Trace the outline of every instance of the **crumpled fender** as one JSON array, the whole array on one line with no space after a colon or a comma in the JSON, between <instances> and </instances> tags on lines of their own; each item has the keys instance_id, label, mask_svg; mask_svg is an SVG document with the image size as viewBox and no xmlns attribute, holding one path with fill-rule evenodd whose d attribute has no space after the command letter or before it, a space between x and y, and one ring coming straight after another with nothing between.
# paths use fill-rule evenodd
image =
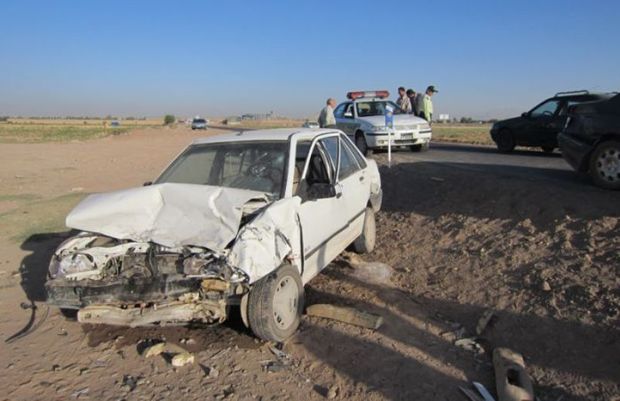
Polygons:
<instances>
[{"instance_id":1,"label":"crumpled fender","mask_svg":"<svg viewBox=\"0 0 620 401\"><path fill-rule=\"evenodd\" d=\"M280 199L262 210L257 217L243 227L239 232L227 258L228 263L248 275L250 284L260 279L276 269L286 260L301 270L302 263L301 258L301 238L298 211L302 200L298 197Z\"/></svg>"}]
</instances>

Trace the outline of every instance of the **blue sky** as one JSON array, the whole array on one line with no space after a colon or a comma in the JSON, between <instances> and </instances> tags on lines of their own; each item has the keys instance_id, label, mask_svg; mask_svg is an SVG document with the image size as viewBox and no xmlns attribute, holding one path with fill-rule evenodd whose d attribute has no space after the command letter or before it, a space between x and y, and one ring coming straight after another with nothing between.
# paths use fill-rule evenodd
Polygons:
<instances>
[{"instance_id":1,"label":"blue sky","mask_svg":"<svg viewBox=\"0 0 620 401\"><path fill-rule=\"evenodd\" d=\"M435 112L486 118L517 114L557 91L573 89L620 90L620 2L615 0L583 2L571 1L426 1L422 2L249 1L225 2L193 1L8 1L3 1L0 29L0 115L84 115L155 116L164 114L220 116L273 110L276 114L300 117L315 115L330 95L342 101L348 89L389 89L392 95L400 85L420 90L433 83L440 91L435 100Z\"/></svg>"}]
</instances>

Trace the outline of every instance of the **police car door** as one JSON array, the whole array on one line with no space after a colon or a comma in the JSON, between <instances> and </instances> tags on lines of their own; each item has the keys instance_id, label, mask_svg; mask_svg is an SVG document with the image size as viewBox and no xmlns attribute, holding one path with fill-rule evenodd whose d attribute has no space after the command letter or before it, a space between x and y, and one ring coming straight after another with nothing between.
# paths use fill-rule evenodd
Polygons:
<instances>
[{"instance_id":1,"label":"police car door","mask_svg":"<svg viewBox=\"0 0 620 401\"><path fill-rule=\"evenodd\" d=\"M335 112L335 116L337 123L337 128L341 130L350 136L354 136L357 125L354 114L354 102L346 102L339 105Z\"/></svg>"}]
</instances>

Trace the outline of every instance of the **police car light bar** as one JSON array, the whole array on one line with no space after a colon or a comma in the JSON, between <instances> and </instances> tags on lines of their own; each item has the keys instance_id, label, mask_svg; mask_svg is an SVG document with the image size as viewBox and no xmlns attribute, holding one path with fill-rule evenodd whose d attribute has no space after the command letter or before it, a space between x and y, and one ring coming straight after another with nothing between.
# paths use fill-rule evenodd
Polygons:
<instances>
[{"instance_id":1,"label":"police car light bar","mask_svg":"<svg viewBox=\"0 0 620 401\"><path fill-rule=\"evenodd\" d=\"M389 92L386 90L381 90L377 91L358 91L348 92L346 96L347 96L348 99L353 100L360 98L385 98L389 97Z\"/></svg>"}]
</instances>

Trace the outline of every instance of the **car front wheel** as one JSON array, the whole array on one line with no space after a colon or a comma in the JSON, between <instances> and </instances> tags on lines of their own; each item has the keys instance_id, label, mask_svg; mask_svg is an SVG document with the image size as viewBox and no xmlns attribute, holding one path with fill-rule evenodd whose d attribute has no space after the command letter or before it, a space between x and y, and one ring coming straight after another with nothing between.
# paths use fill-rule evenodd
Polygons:
<instances>
[{"instance_id":1,"label":"car front wheel","mask_svg":"<svg viewBox=\"0 0 620 401\"><path fill-rule=\"evenodd\" d=\"M364 134L360 132L358 132L355 137L355 143L358 148L363 155L366 156L372 153L368 147Z\"/></svg>"},{"instance_id":2,"label":"car front wheel","mask_svg":"<svg viewBox=\"0 0 620 401\"><path fill-rule=\"evenodd\" d=\"M375 215L373 209L368 206L365 211L364 218L364 223L362 232L360 236L354 241L353 246L354 251L361 254L366 253L372 252L375 246L376 238L376 226Z\"/></svg>"},{"instance_id":3,"label":"car front wheel","mask_svg":"<svg viewBox=\"0 0 620 401\"><path fill-rule=\"evenodd\" d=\"M251 329L256 336L266 341L282 342L295 333L300 323L302 311L304 306L304 291L299 272L291 265L285 264L253 284L249 294L248 305L248 320Z\"/></svg>"},{"instance_id":4,"label":"car front wheel","mask_svg":"<svg viewBox=\"0 0 620 401\"><path fill-rule=\"evenodd\" d=\"M603 142L596 147L590 159L590 174L595 184L603 188L615 190L620 190L620 141L613 140Z\"/></svg>"},{"instance_id":5,"label":"car front wheel","mask_svg":"<svg viewBox=\"0 0 620 401\"><path fill-rule=\"evenodd\" d=\"M515 142L514 137L511 131L507 129L502 129L498 134L496 141L497 148L500 152L505 153L509 153L513 151L516 145Z\"/></svg>"}]
</instances>

